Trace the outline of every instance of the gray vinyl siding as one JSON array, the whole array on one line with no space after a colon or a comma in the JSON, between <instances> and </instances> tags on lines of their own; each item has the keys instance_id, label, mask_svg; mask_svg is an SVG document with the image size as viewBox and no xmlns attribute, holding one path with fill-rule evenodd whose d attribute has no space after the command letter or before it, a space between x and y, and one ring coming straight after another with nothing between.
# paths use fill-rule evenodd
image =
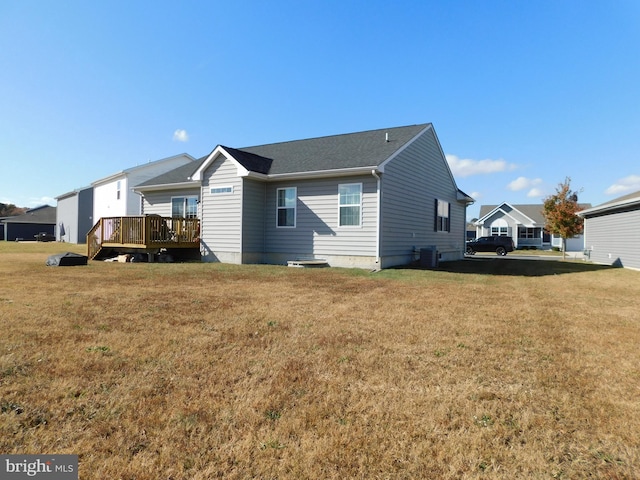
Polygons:
<instances>
[{"instance_id":1,"label":"gray vinyl siding","mask_svg":"<svg viewBox=\"0 0 640 480\"><path fill-rule=\"evenodd\" d=\"M640 240L640 207L634 208L636 209L585 218L585 249L591 250L590 255L591 260L597 263L614 264L631 268L640 269L640 251L638 247Z\"/></svg>"},{"instance_id":2,"label":"gray vinyl siding","mask_svg":"<svg viewBox=\"0 0 640 480\"><path fill-rule=\"evenodd\" d=\"M193 189L189 189L171 190L155 192L146 192L143 199L143 214L152 215L158 215L166 217L171 216L172 212L171 199L174 197L189 197L196 196L200 199L200 188Z\"/></svg>"},{"instance_id":3,"label":"gray vinyl siding","mask_svg":"<svg viewBox=\"0 0 640 480\"><path fill-rule=\"evenodd\" d=\"M71 195L58 199L56 213L57 226L56 233L58 241L63 241L74 244L86 244L86 236L93 226L93 188L87 188L75 192ZM62 225L64 228L64 236L60 235L60 229Z\"/></svg>"},{"instance_id":4,"label":"gray vinyl siding","mask_svg":"<svg viewBox=\"0 0 640 480\"><path fill-rule=\"evenodd\" d=\"M243 232L242 236L243 246L243 253L262 253L264 248L265 199L266 191L265 183L247 179L245 178L243 192Z\"/></svg>"},{"instance_id":5,"label":"gray vinyl siding","mask_svg":"<svg viewBox=\"0 0 640 480\"><path fill-rule=\"evenodd\" d=\"M243 185L242 180L237 174L237 166L231 161L220 155L204 173L201 205L202 243L205 250L211 252L240 253L242 238L242 216L243 212L242 205ZM234 192L225 194L210 194L210 188L232 186Z\"/></svg>"},{"instance_id":6,"label":"gray vinyl siding","mask_svg":"<svg viewBox=\"0 0 640 480\"><path fill-rule=\"evenodd\" d=\"M56 241L63 241L74 244L83 243L87 241L79 242L80 238L77 227L78 223L78 204L78 195L74 194L74 195L58 200L56 210L56 218L57 222L56 237ZM61 237L60 225L64 225L65 235Z\"/></svg>"},{"instance_id":7,"label":"gray vinyl siding","mask_svg":"<svg viewBox=\"0 0 640 480\"><path fill-rule=\"evenodd\" d=\"M428 130L386 165L382 177L381 256L394 256L411 254L413 250L435 245L439 251L463 251L466 221L464 205L457 201L457 189L432 129ZM436 198L450 203L450 232L435 231L435 223L436 217L435 204Z\"/></svg>"},{"instance_id":8,"label":"gray vinyl siding","mask_svg":"<svg viewBox=\"0 0 640 480\"><path fill-rule=\"evenodd\" d=\"M374 176L358 176L327 179L269 183L267 187L265 221L265 251L269 253L282 253L295 255L330 256L375 256L376 252L377 185ZM339 210L338 185L352 183L362 183L362 196L361 227L342 227L338 226ZM276 228L276 190L285 187L297 187L296 228Z\"/></svg>"}]
</instances>

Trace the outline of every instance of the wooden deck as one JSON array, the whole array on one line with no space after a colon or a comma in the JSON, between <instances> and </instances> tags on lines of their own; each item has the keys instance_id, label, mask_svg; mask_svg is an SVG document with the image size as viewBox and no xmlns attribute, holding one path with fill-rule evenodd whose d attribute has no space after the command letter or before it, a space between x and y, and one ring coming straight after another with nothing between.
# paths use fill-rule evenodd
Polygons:
<instances>
[{"instance_id":1,"label":"wooden deck","mask_svg":"<svg viewBox=\"0 0 640 480\"><path fill-rule=\"evenodd\" d=\"M172 249L190 249L199 248L200 240L200 219L188 219L177 217L164 217L153 215L145 216L104 217L99 220L87 235L88 257L94 259L105 250L122 252L129 251L137 251L147 253L157 253L161 248Z\"/></svg>"}]
</instances>

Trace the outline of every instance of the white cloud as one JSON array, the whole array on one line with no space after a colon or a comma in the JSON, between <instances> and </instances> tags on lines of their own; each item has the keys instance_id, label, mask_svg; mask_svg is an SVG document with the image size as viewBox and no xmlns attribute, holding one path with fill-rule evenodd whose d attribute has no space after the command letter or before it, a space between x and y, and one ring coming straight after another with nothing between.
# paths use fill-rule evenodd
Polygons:
<instances>
[{"instance_id":1,"label":"white cloud","mask_svg":"<svg viewBox=\"0 0 640 480\"><path fill-rule=\"evenodd\" d=\"M605 194L610 195L619 195L636 191L640 190L640 175L630 175L620 179L617 182L610 186L605 190Z\"/></svg>"},{"instance_id":2,"label":"white cloud","mask_svg":"<svg viewBox=\"0 0 640 480\"><path fill-rule=\"evenodd\" d=\"M453 175L457 177L465 177L474 175L495 173L513 170L518 167L514 164L511 164L502 159L495 160L489 159L482 160L464 159L459 159L456 155L446 154L446 158Z\"/></svg>"},{"instance_id":3,"label":"white cloud","mask_svg":"<svg viewBox=\"0 0 640 480\"><path fill-rule=\"evenodd\" d=\"M528 189L533 189L530 191L539 190L532 187L542 184L542 180L539 178L531 179L521 176L507 185L507 189L514 191L518 191ZM528 196L534 196L533 194Z\"/></svg>"},{"instance_id":4,"label":"white cloud","mask_svg":"<svg viewBox=\"0 0 640 480\"><path fill-rule=\"evenodd\" d=\"M477 200L483 197L483 194L480 192L475 191L470 194L470 195L473 199Z\"/></svg>"},{"instance_id":5,"label":"white cloud","mask_svg":"<svg viewBox=\"0 0 640 480\"><path fill-rule=\"evenodd\" d=\"M543 190L538 188L533 188L527 193L527 197L532 197L541 198L545 196L545 194Z\"/></svg>"},{"instance_id":6,"label":"white cloud","mask_svg":"<svg viewBox=\"0 0 640 480\"><path fill-rule=\"evenodd\" d=\"M173 140L176 141L182 142L186 142L189 140L189 136L186 130L182 129L179 129L174 132L173 136Z\"/></svg>"}]
</instances>

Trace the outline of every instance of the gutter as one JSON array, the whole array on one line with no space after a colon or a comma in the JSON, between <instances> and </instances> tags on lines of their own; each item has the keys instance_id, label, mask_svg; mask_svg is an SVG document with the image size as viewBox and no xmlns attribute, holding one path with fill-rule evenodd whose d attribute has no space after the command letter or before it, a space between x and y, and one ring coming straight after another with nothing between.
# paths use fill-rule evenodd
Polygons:
<instances>
[{"instance_id":1,"label":"gutter","mask_svg":"<svg viewBox=\"0 0 640 480\"><path fill-rule=\"evenodd\" d=\"M381 178L379 173L376 169L372 169L371 174L376 178L377 182L377 195L376 204L377 216L378 218L376 224L376 263L379 269L381 268L380 259L380 243L381 221L382 218L381 213L381 197L382 193L381 186Z\"/></svg>"},{"instance_id":2,"label":"gutter","mask_svg":"<svg viewBox=\"0 0 640 480\"><path fill-rule=\"evenodd\" d=\"M246 177L258 179L265 181L276 181L292 179L299 180L332 177L338 177L358 175L366 175L370 174L372 170L377 171L377 166L370 166L366 167L355 167L343 169L324 170L305 172L296 172L276 174L263 174L251 171L248 171L246 175L241 175Z\"/></svg>"}]
</instances>

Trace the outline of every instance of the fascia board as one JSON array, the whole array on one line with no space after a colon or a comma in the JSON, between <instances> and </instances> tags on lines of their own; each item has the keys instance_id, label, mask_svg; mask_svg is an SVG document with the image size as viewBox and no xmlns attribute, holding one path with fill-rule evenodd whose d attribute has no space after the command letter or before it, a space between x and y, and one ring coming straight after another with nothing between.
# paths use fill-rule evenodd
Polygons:
<instances>
[{"instance_id":1,"label":"fascia board","mask_svg":"<svg viewBox=\"0 0 640 480\"><path fill-rule=\"evenodd\" d=\"M458 189L456 195L457 199L459 202L463 202L468 205L475 203L475 199Z\"/></svg>"},{"instance_id":2,"label":"fascia board","mask_svg":"<svg viewBox=\"0 0 640 480\"><path fill-rule=\"evenodd\" d=\"M139 193L166 190L172 190L188 188L201 188L201 182L197 181L192 181L190 182L185 182L165 184L134 187L132 189L134 192Z\"/></svg>"},{"instance_id":3,"label":"fascia board","mask_svg":"<svg viewBox=\"0 0 640 480\"><path fill-rule=\"evenodd\" d=\"M512 205L506 202L502 204L504 205L508 205L513 211L517 211L519 213L525 218L529 220L531 228L533 228L539 224L534 220ZM510 217L515 219L513 220L517 220L513 217Z\"/></svg>"},{"instance_id":4,"label":"fascia board","mask_svg":"<svg viewBox=\"0 0 640 480\"><path fill-rule=\"evenodd\" d=\"M201 181L203 172L212 164L214 160L218 158L221 155L233 162L236 166L238 170L238 176L248 176L250 172L244 167L231 155L221 146L217 146L209 155L196 171L191 177L192 180L197 181Z\"/></svg>"},{"instance_id":5,"label":"fascia board","mask_svg":"<svg viewBox=\"0 0 640 480\"><path fill-rule=\"evenodd\" d=\"M636 205L636 204L640 205L640 196L622 201L594 207L577 212L577 215L583 217L590 214L597 213L605 212L622 208Z\"/></svg>"},{"instance_id":6,"label":"fascia board","mask_svg":"<svg viewBox=\"0 0 640 480\"><path fill-rule=\"evenodd\" d=\"M488 214L486 215L481 219L475 222L475 225L484 225L484 222L489 218L496 213L501 212L505 218L506 217L507 217L511 219L516 224L520 224L519 220L512 216L512 215L501 208L503 204L500 207L493 210Z\"/></svg>"},{"instance_id":7,"label":"fascia board","mask_svg":"<svg viewBox=\"0 0 640 480\"><path fill-rule=\"evenodd\" d=\"M105 177L92 183L91 184L92 187L96 187L102 185L113 182L114 180L121 179L125 179L126 177L126 171L122 171L115 174L113 174L107 177Z\"/></svg>"},{"instance_id":8,"label":"fascia board","mask_svg":"<svg viewBox=\"0 0 640 480\"><path fill-rule=\"evenodd\" d=\"M485 220L497 212L500 211L506 216L512 219L517 223L520 221L505 211L503 208L505 205L509 207L514 211L518 212L525 218L530 221L529 225L533 228L539 225L535 221L509 203L507 202L503 202L491 211L475 222L476 225L483 225Z\"/></svg>"},{"instance_id":9,"label":"fascia board","mask_svg":"<svg viewBox=\"0 0 640 480\"><path fill-rule=\"evenodd\" d=\"M357 167L341 169L328 170L304 172L296 172L279 174L267 175L261 174L254 172L249 172L248 177L259 178L268 181L295 180L301 180L322 178L339 177L358 175L371 175L372 170L379 171L376 166L369 166L367 167Z\"/></svg>"},{"instance_id":10,"label":"fascia board","mask_svg":"<svg viewBox=\"0 0 640 480\"><path fill-rule=\"evenodd\" d=\"M508 215L507 214L502 208L503 205L508 205L505 201L497 206L492 210L479 219L474 223L477 225L483 225L485 220L497 212L501 210L504 215Z\"/></svg>"}]
</instances>

